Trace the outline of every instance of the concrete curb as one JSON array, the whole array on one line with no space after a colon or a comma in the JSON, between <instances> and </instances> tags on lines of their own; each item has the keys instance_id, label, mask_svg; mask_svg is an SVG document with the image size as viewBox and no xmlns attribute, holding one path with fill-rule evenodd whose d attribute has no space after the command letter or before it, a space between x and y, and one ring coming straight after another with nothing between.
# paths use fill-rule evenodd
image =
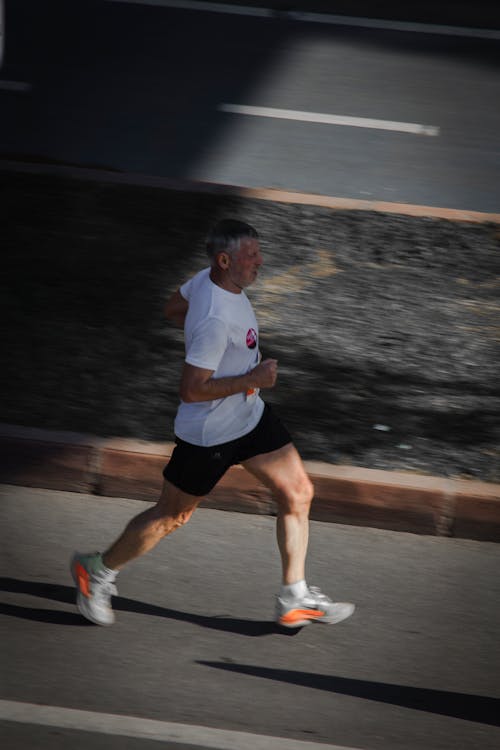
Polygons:
<instances>
[{"instance_id":1,"label":"concrete curb","mask_svg":"<svg viewBox=\"0 0 500 750\"><path fill-rule=\"evenodd\" d=\"M306 461L306 467L315 487L315 497L311 514L313 520L381 528L420 534L476 539L481 541L500 542L500 485L482 482L328 464L314 461ZM9 425L0 425L0 440L3 460L0 472L1 483L153 501L157 498L162 482L162 470L172 453L173 444L114 438L103 438L78 433L53 431ZM274 515L275 509L270 491L240 467L232 468L204 502L204 506L221 510Z\"/></svg>"},{"instance_id":2,"label":"concrete curb","mask_svg":"<svg viewBox=\"0 0 500 750\"><path fill-rule=\"evenodd\" d=\"M0 170L28 174L39 174L112 184L164 189L179 192L226 196L289 204L306 205L340 211L366 211L420 217L443 219L454 222L500 224L500 213L413 204L339 197L272 188L258 187L246 187L226 184L187 180L135 173L53 164L24 162L0 159Z\"/></svg>"}]
</instances>

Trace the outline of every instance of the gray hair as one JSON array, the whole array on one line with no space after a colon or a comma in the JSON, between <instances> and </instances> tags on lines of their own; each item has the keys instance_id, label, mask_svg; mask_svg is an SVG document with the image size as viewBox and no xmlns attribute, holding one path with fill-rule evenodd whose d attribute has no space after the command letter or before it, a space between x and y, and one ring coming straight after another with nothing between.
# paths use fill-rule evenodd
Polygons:
<instances>
[{"instance_id":1,"label":"gray hair","mask_svg":"<svg viewBox=\"0 0 500 750\"><path fill-rule=\"evenodd\" d=\"M236 253L239 249L241 239L246 238L258 239L258 233L252 226L244 222L233 219L224 219L215 224L210 231L207 237L206 244L206 250L209 258L213 260L219 252L226 252L230 254Z\"/></svg>"}]
</instances>

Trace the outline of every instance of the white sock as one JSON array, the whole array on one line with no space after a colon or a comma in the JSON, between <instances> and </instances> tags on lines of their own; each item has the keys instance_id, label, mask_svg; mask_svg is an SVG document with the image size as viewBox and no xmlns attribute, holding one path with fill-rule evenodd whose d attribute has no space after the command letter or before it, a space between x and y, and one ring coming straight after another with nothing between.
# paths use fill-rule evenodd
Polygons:
<instances>
[{"instance_id":1,"label":"white sock","mask_svg":"<svg viewBox=\"0 0 500 750\"><path fill-rule=\"evenodd\" d=\"M113 581L115 580L117 576L119 571L117 570L113 570L108 568L103 564L102 572L108 580Z\"/></svg>"},{"instance_id":2,"label":"white sock","mask_svg":"<svg viewBox=\"0 0 500 750\"><path fill-rule=\"evenodd\" d=\"M113 582L117 576L119 571L108 568L104 565L102 555L100 555L100 561L101 565L97 573L97 575L103 578L108 581Z\"/></svg>"},{"instance_id":3,"label":"white sock","mask_svg":"<svg viewBox=\"0 0 500 750\"><path fill-rule=\"evenodd\" d=\"M308 588L305 580L303 580L290 584L283 584L280 593L280 597L287 599L292 599L299 598L305 596L308 592Z\"/></svg>"}]
</instances>

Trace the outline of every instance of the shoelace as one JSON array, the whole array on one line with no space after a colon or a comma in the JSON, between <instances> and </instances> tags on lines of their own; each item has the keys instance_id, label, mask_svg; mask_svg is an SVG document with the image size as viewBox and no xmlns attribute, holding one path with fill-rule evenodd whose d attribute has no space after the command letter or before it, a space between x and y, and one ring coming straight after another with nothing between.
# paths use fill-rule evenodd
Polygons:
<instances>
[{"instance_id":1,"label":"shoelace","mask_svg":"<svg viewBox=\"0 0 500 750\"><path fill-rule=\"evenodd\" d=\"M308 590L315 601L325 603L331 603L332 600L319 589L321 588L314 586L308 586Z\"/></svg>"}]
</instances>

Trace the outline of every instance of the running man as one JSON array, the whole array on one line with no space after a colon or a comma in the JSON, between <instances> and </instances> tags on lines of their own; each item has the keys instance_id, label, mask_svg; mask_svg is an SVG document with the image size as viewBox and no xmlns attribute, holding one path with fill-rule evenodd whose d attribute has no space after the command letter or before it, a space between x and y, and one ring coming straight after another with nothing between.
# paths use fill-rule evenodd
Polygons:
<instances>
[{"instance_id":1,"label":"running man","mask_svg":"<svg viewBox=\"0 0 500 750\"><path fill-rule=\"evenodd\" d=\"M244 289L255 281L263 261L256 229L245 223L228 218L218 223L207 237L207 251L211 265L197 274L172 295L165 307L166 319L184 327L186 356L180 383L180 403L174 425L176 446L164 471L164 484L158 503L132 519L121 535L104 554L75 554L71 563L71 571L78 589L77 604L82 615L96 624L111 625L115 619L111 604L117 574L127 563L154 548L159 541L188 521L199 504L232 465L240 464L272 491L277 504L277 539L282 565L282 586L277 597L276 620L281 626L295 628L314 622L334 624L350 616L355 608L353 604L333 602L317 588L308 586L304 577L313 487L288 431L260 396L260 389L274 388L277 378L277 359L261 360L257 319Z\"/></svg>"}]
</instances>

